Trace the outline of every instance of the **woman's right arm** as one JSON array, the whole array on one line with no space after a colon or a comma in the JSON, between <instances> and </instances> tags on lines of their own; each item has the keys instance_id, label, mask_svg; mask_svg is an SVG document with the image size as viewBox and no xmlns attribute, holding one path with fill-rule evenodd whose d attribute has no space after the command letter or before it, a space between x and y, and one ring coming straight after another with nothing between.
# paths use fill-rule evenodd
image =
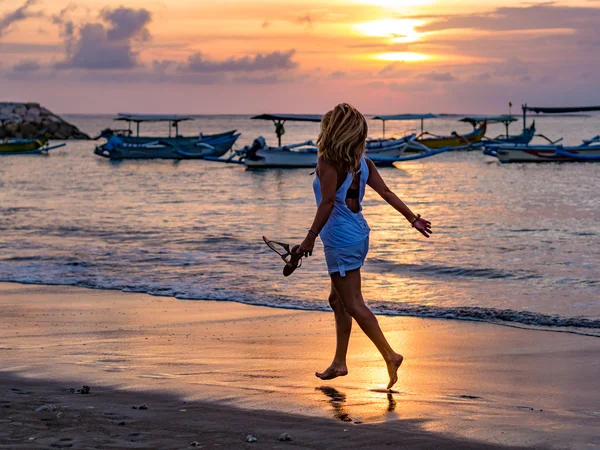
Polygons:
<instances>
[{"instance_id":1,"label":"woman's right arm","mask_svg":"<svg viewBox=\"0 0 600 450\"><path fill-rule=\"evenodd\" d=\"M307 235L297 251L304 256L311 256L316 238L319 234L327 222L334 208L337 182L337 170L330 164L319 158L318 167L318 175L320 183L322 199L318 206L313 222Z\"/></svg>"}]
</instances>

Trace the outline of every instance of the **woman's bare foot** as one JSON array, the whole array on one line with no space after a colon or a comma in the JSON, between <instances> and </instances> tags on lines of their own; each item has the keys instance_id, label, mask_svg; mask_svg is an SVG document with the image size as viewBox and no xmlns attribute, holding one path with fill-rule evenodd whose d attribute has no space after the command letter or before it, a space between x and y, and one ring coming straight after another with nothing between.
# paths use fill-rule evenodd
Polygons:
<instances>
[{"instance_id":1,"label":"woman's bare foot","mask_svg":"<svg viewBox=\"0 0 600 450\"><path fill-rule=\"evenodd\" d=\"M344 365L340 365L332 364L331 366L321 373L317 372L316 371L315 376L323 380L330 380L342 376L346 376L348 373L347 367Z\"/></svg>"},{"instance_id":2,"label":"woman's bare foot","mask_svg":"<svg viewBox=\"0 0 600 450\"><path fill-rule=\"evenodd\" d=\"M389 376L390 380L387 386L388 390L397 382L398 378L397 372L403 361L403 356L399 354L395 354L390 361L386 363Z\"/></svg>"}]
</instances>

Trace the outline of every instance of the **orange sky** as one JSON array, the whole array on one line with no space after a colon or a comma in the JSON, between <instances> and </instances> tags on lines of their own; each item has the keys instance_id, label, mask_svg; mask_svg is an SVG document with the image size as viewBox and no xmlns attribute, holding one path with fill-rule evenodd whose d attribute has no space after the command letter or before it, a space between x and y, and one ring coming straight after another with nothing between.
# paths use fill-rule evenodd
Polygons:
<instances>
[{"instance_id":1,"label":"orange sky","mask_svg":"<svg viewBox=\"0 0 600 450\"><path fill-rule=\"evenodd\" d=\"M0 52L2 57L0 99L38 100L65 112L110 112L143 108L159 112L222 113L250 113L262 111L320 112L337 101L349 101L370 112L504 112L508 103L549 101L554 104L600 102L597 86L598 46L597 25L600 21L600 1L583 1L526 3L510 0L499 7L493 1L405 0L333 0L326 2L311 0L175 0L165 1L63 0L0 0Z\"/></svg>"}]
</instances>

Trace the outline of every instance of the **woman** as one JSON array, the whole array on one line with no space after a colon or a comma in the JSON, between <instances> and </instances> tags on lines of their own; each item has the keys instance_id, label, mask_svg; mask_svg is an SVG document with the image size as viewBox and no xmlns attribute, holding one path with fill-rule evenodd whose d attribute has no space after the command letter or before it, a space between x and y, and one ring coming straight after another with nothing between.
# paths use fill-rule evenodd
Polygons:
<instances>
[{"instance_id":1,"label":"woman","mask_svg":"<svg viewBox=\"0 0 600 450\"><path fill-rule=\"evenodd\" d=\"M364 156L368 129L364 116L351 105L342 103L324 116L318 141L318 165L313 186L318 207L313 223L297 252L302 256L311 256L316 238L321 235L329 274L331 278L331 290L329 301L335 315L337 343L333 363L323 372L315 374L324 381L348 374L346 358L353 318L377 347L386 362L389 377L388 390L396 383L398 370L404 358L394 351L387 341L374 315L365 304L361 291L361 269L368 251L370 230L362 214L361 202L367 185L373 189L388 203L401 214L420 232L427 238L431 233L431 224L411 211L386 185L372 161Z\"/></svg>"}]
</instances>

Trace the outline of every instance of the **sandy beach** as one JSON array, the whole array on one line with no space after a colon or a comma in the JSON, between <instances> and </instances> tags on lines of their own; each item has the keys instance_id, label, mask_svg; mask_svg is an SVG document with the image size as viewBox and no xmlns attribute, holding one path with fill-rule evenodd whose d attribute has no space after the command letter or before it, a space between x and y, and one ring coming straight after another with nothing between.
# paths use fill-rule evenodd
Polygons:
<instances>
[{"instance_id":1,"label":"sandy beach","mask_svg":"<svg viewBox=\"0 0 600 450\"><path fill-rule=\"evenodd\" d=\"M563 333L524 330L481 323L397 317L381 317L382 327L406 358L398 383L391 394L384 391L386 373L377 351L355 325L351 339L348 376L327 382L316 379L313 373L328 366L334 347L334 322L330 313L275 309L227 302L187 301L141 294L55 286L5 284L0 284L0 448L188 448L193 441L206 448L285 448L491 448L503 446L546 448L593 448L600 445L600 392L599 387L600 339ZM91 394L83 395L67 391L89 385ZM280 433L288 433L294 441L279 442ZM244 443L248 433L258 437L257 443ZM149 409L132 409L143 404Z\"/></svg>"}]
</instances>

